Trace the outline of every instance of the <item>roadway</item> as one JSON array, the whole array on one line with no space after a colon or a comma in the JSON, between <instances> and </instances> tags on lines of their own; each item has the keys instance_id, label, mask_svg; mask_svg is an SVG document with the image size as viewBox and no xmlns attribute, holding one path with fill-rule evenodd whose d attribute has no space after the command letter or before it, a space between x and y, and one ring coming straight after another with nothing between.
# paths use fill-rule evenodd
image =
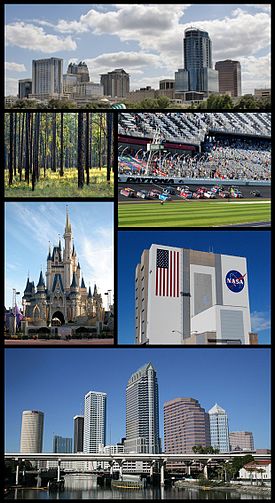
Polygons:
<instances>
[{"instance_id":1,"label":"roadway","mask_svg":"<svg viewBox=\"0 0 275 503\"><path fill-rule=\"evenodd\" d=\"M244 199L251 199L258 201L271 198L271 186L254 185L252 186L240 186L240 190L244 196ZM120 189L127 187L131 188L137 191L142 189L149 190L155 189L164 190L165 186L164 184L160 185L151 183L147 183L139 184L135 183L131 184L123 183L118 183L118 202L127 201L132 203L142 201L149 201L139 198L129 198L124 196L120 194ZM187 183L191 191L194 192L199 186L203 186L203 183ZM261 193L261 197L254 197L249 193L253 190L257 190ZM206 200L216 201L214 200L222 201L223 199L219 197L215 199L193 199L199 201L208 201ZM172 200L182 200L184 199L176 195L172 195ZM239 186L235 183L231 185ZM215 181L213 181L213 185L215 186ZM212 185L206 185L210 188ZM175 183L175 189L177 186Z\"/></svg>"}]
</instances>

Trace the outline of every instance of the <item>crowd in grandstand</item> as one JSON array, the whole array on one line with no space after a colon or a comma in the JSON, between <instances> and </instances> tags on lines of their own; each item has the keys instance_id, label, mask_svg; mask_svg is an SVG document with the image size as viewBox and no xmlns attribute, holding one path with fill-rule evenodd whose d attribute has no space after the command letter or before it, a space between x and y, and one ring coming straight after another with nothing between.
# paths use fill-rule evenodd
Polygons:
<instances>
[{"instance_id":1,"label":"crowd in grandstand","mask_svg":"<svg viewBox=\"0 0 275 503\"><path fill-rule=\"evenodd\" d=\"M191 178L202 178L262 180L271 180L271 140L267 138L270 134L271 120L270 114L266 113L197 113L181 113L133 113L121 114L119 121L119 133L134 136L152 137L153 133L157 128L164 141L171 141L176 142L183 141L183 136L186 143L199 138L198 144L201 148L201 152L193 154L187 151L180 151L156 152L151 156L148 164L149 153L142 149L138 151L127 149L127 157L120 158L120 172L127 170L141 174L145 174ZM231 135L220 135L219 131L224 132L228 131ZM239 136L244 133L254 136Z\"/></svg>"}]
</instances>

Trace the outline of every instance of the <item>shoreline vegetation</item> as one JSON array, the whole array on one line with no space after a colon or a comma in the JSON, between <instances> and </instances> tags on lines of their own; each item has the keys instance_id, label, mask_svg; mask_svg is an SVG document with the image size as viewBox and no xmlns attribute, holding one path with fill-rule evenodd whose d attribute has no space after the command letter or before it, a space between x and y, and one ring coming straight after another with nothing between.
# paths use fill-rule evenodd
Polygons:
<instances>
[{"instance_id":1,"label":"shoreline vegetation","mask_svg":"<svg viewBox=\"0 0 275 503\"><path fill-rule=\"evenodd\" d=\"M241 492L248 493L253 493L271 495L271 487L256 485L249 485L225 483L210 483L206 481L200 485L196 480L196 482L190 481L188 482L184 480L180 480L175 482L174 487L177 489L191 488L198 489L226 491L230 490L235 491L241 493Z\"/></svg>"},{"instance_id":2,"label":"shoreline vegetation","mask_svg":"<svg viewBox=\"0 0 275 503\"><path fill-rule=\"evenodd\" d=\"M53 112L5 112L5 136L4 151L5 197L41 196L46 197L114 197L114 148L113 113L79 112L75 113Z\"/></svg>"}]
</instances>

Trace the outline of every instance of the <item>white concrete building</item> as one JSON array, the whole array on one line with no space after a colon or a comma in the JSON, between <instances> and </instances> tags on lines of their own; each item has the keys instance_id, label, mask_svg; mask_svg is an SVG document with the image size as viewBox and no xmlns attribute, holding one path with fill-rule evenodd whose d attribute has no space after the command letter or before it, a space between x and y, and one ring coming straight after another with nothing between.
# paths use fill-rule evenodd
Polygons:
<instances>
[{"instance_id":1,"label":"white concrete building","mask_svg":"<svg viewBox=\"0 0 275 503\"><path fill-rule=\"evenodd\" d=\"M149 250L144 250L140 263L136 268L135 280L136 316L136 344L205 344L209 343L222 344L238 343L243 344L250 344L251 324L250 318L247 264L245 257L216 254L169 246L152 244Z\"/></svg>"},{"instance_id":2,"label":"white concrete building","mask_svg":"<svg viewBox=\"0 0 275 503\"><path fill-rule=\"evenodd\" d=\"M20 443L20 452L25 453L42 453L43 440L44 412L36 411L30 411L23 411L22 416L21 436Z\"/></svg>"},{"instance_id":3,"label":"white concrete building","mask_svg":"<svg viewBox=\"0 0 275 503\"><path fill-rule=\"evenodd\" d=\"M239 472L239 478L243 480L251 480L255 482L257 481L270 482L271 480L271 461L267 460L261 461L253 461L244 466Z\"/></svg>"}]
</instances>

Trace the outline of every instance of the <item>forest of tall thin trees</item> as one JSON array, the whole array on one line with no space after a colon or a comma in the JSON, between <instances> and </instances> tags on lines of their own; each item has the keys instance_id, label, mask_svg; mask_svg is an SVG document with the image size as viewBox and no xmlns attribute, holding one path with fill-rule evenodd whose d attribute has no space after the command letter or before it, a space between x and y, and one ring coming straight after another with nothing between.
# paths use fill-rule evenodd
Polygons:
<instances>
[{"instance_id":1,"label":"forest of tall thin trees","mask_svg":"<svg viewBox=\"0 0 275 503\"><path fill-rule=\"evenodd\" d=\"M58 172L59 176L63 177L66 169L75 168L78 174L77 179L79 188L90 184L90 170L94 168L107 168L106 182L110 181L114 158L113 123L113 113L79 112L74 113L56 112L5 112L5 135L4 166L8 173L8 184L10 188L15 180L31 185L33 191L40 177L46 177L48 170Z\"/></svg>"}]
</instances>

